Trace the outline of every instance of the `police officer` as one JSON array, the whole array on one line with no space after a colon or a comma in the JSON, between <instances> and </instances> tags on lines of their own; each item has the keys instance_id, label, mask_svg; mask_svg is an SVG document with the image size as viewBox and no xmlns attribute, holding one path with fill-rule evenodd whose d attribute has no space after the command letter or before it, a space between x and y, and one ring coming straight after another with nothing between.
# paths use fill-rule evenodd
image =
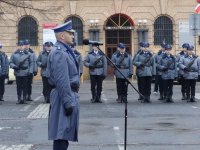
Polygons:
<instances>
[{"instance_id":1,"label":"police officer","mask_svg":"<svg viewBox=\"0 0 200 150\"><path fill-rule=\"evenodd\" d=\"M133 65L135 60L135 59L137 55L143 52L144 47L143 46L143 42L140 42L139 44L140 48L139 49L134 56L132 62L133 60ZM140 76L139 78L137 72L137 68L136 66L136 71L137 83L139 92L141 93L141 87L142 89L140 82L141 84L140 80ZM141 95L139 95L138 101L142 100L143 99Z\"/></svg>"},{"instance_id":2,"label":"police officer","mask_svg":"<svg viewBox=\"0 0 200 150\"><path fill-rule=\"evenodd\" d=\"M161 61L162 58L165 53L165 43L162 43L161 46L161 48L155 56L154 56L156 68L155 83L154 88L154 92L157 92L159 87L159 90L160 96L158 100L163 100L163 89L162 76L161 78L162 71L157 68L157 66Z\"/></svg>"},{"instance_id":3,"label":"police officer","mask_svg":"<svg viewBox=\"0 0 200 150\"><path fill-rule=\"evenodd\" d=\"M83 72L83 63L81 53L76 50L76 43L74 42L71 46L71 47L73 51L77 61L79 65L80 78L82 76Z\"/></svg>"},{"instance_id":4,"label":"police officer","mask_svg":"<svg viewBox=\"0 0 200 150\"><path fill-rule=\"evenodd\" d=\"M100 52L96 46L97 45L92 45L92 49L87 55L84 61L84 65L89 68L91 84L91 86L92 100L91 98L92 103L102 103L101 98L102 87L102 83L106 76L107 72L107 62L105 56L102 54L101 50Z\"/></svg>"},{"instance_id":5,"label":"police officer","mask_svg":"<svg viewBox=\"0 0 200 150\"><path fill-rule=\"evenodd\" d=\"M157 65L158 69L162 71L162 75L161 76L163 81L162 84L163 82L164 93L163 91L164 97L163 99L166 101L163 101L169 103L173 102L172 98L173 92L173 82L174 80L177 76L177 69L176 58L172 55L171 50L172 50L172 46L168 44L166 44L165 47L165 54L163 55L161 60L159 64Z\"/></svg>"},{"instance_id":6,"label":"police officer","mask_svg":"<svg viewBox=\"0 0 200 150\"><path fill-rule=\"evenodd\" d=\"M189 102L195 102L195 91L196 81L200 75L200 61L199 57L194 54L194 47L190 45L191 46L187 47L187 55L181 58L179 65L180 68L183 69L184 73L183 76L185 80L186 88L186 100Z\"/></svg>"},{"instance_id":7,"label":"police officer","mask_svg":"<svg viewBox=\"0 0 200 150\"><path fill-rule=\"evenodd\" d=\"M151 87L152 76L155 75L155 67L153 55L150 51L149 47L149 43L144 41L142 45L143 49L136 57L134 61L134 65L137 67L137 71L136 73L138 77L138 79L140 83L141 87L140 91L141 93L144 97L141 102L148 103L150 103Z\"/></svg>"},{"instance_id":8,"label":"police officer","mask_svg":"<svg viewBox=\"0 0 200 150\"><path fill-rule=\"evenodd\" d=\"M33 76L36 76L38 71L38 69L36 61L37 60L36 56L34 52L30 47L30 42L27 38L25 41L24 39L25 50L30 53L32 58L33 58L33 74L28 75L27 86L27 101L32 101L31 96L32 92L32 88Z\"/></svg>"},{"instance_id":9,"label":"police officer","mask_svg":"<svg viewBox=\"0 0 200 150\"><path fill-rule=\"evenodd\" d=\"M179 65L181 58L185 57L186 54L187 56L187 49L190 45L188 43L184 43L182 46L183 50L178 54L177 53L176 59L177 63L178 75L178 79L181 85L182 100L186 100L186 87L185 80L183 76L184 75L184 71L179 67Z\"/></svg>"},{"instance_id":10,"label":"police officer","mask_svg":"<svg viewBox=\"0 0 200 150\"><path fill-rule=\"evenodd\" d=\"M131 78L133 73L133 66L131 57L126 51L125 53L125 48L126 48L124 44L123 43L119 43L118 47L119 49L118 53L112 57L112 61L121 72L127 78ZM127 102L127 96L128 84L125 78L120 74L118 70L115 69L114 73L116 77L117 91L118 95L119 94L118 98L119 96L118 102Z\"/></svg>"},{"instance_id":11,"label":"police officer","mask_svg":"<svg viewBox=\"0 0 200 150\"><path fill-rule=\"evenodd\" d=\"M114 51L113 55L112 53L111 61L117 56L115 55L119 53L119 48L118 46L116 51ZM117 99L116 100L117 102L120 101L119 91L117 89ZM116 84L116 88L117 86L117 80L115 76ZM111 67L114 67L112 65L111 63Z\"/></svg>"},{"instance_id":12,"label":"police officer","mask_svg":"<svg viewBox=\"0 0 200 150\"><path fill-rule=\"evenodd\" d=\"M70 47L73 42L74 34L72 28L72 24L70 20L64 24L58 26L53 29L54 30L57 41L52 51L50 52L47 64L47 73L49 78L49 82L52 86L51 96L50 101L50 109L48 125L48 136L49 140L54 140L53 145L53 150L67 150L69 145L68 141L78 141L79 112L79 100L78 91L80 84L80 80L79 67L75 57L73 51Z\"/></svg>"},{"instance_id":13,"label":"police officer","mask_svg":"<svg viewBox=\"0 0 200 150\"><path fill-rule=\"evenodd\" d=\"M50 102L50 97L51 87L49 83L48 82L47 72L46 70L47 66L47 62L49 54L53 47L53 43L51 42L46 42L45 41L44 46L43 50L40 53L37 59L37 64L41 69L41 73L43 85L43 94L45 102L48 103Z\"/></svg>"},{"instance_id":14,"label":"police officer","mask_svg":"<svg viewBox=\"0 0 200 150\"><path fill-rule=\"evenodd\" d=\"M25 48L24 41L21 41L21 39L18 43L18 49L11 55L10 62L10 67L14 69L14 74L16 77L17 91L18 99L18 103L16 104L24 104L26 100L27 92L27 88L28 76L29 76L33 74L33 58L32 58L30 53L25 50ZM23 93L23 97L22 99L22 95Z\"/></svg>"},{"instance_id":15,"label":"police officer","mask_svg":"<svg viewBox=\"0 0 200 150\"><path fill-rule=\"evenodd\" d=\"M5 79L8 75L9 65L7 55L4 53L6 52L0 51L0 101L4 101L3 98L3 97L5 90ZM2 44L0 44L0 49L2 49Z\"/></svg>"}]
</instances>

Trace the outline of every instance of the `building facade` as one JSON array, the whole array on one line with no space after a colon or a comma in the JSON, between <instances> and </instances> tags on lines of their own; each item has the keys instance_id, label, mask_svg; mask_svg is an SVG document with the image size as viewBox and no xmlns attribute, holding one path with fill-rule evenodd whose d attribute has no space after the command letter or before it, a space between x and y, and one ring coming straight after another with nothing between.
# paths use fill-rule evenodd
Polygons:
<instances>
[{"instance_id":1,"label":"building facade","mask_svg":"<svg viewBox=\"0 0 200 150\"><path fill-rule=\"evenodd\" d=\"M65 22L68 20L72 20L73 27L76 31L76 35L77 47L84 57L89 50L89 46L82 45L83 39L88 38L87 39L100 41L105 44L101 47L109 58L115 50L119 42L122 42L126 44L126 49L132 56L138 49L138 43L142 41L146 41L150 43L152 51L157 52L160 48L160 44L163 42L169 43L173 45L173 53L178 53L183 42L188 42L196 45L197 54L199 53L198 49L200 49L199 36L194 37L189 34L189 15L194 14L194 9L197 4L196 0L30 0L12 0L0 3L1 10L0 15L0 42L3 44L5 52L9 55L16 50L16 44L19 40L27 38L30 39L32 47L38 55L42 47L43 39L43 28L45 24L60 24ZM84 69L86 73L88 70Z\"/></svg>"}]
</instances>

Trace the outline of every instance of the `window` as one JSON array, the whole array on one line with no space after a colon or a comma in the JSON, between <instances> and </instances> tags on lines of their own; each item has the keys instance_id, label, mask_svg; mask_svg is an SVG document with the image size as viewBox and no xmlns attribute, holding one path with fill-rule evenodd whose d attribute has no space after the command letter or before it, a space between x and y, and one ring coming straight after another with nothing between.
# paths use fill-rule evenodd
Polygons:
<instances>
[{"instance_id":1,"label":"window","mask_svg":"<svg viewBox=\"0 0 200 150\"><path fill-rule=\"evenodd\" d=\"M29 39L30 41L30 45L33 46L38 46L38 26L36 21L30 16L25 16L27 17L24 17L19 21L18 26L18 41L20 40Z\"/></svg>"},{"instance_id":2,"label":"window","mask_svg":"<svg viewBox=\"0 0 200 150\"><path fill-rule=\"evenodd\" d=\"M82 22L78 17L74 16L71 16L64 21L66 22L70 20L72 20L72 27L75 31L76 29L77 36L77 40L76 38L77 42L77 45L82 45L83 41L83 23Z\"/></svg>"},{"instance_id":3,"label":"window","mask_svg":"<svg viewBox=\"0 0 200 150\"><path fill-rule=\"evenodd\" d=\"M173 25L172 21L169 17L165 16L161 16L159 17L155 20L154 27L154 44L157 45L158 45L164 42L169 44L173 44Z\"/></svg>"}]
</instances>

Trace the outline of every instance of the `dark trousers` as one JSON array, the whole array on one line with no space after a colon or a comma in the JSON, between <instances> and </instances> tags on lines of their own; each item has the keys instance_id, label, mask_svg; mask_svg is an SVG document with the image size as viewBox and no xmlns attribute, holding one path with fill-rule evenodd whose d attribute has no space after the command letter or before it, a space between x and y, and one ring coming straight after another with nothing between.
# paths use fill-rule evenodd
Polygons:
<instances>
[{"instance_id":1,"label":"dark trousers","mask_svg":"<svg viewBox=\"0 0 200 150\"><path fill-rule=\"evenodd\" d=\"M195 89L196 83L196 79L185 79L186 87L186 95L188 96L192 95L190 96L195 96Z\"/></svg>"},{"instance_id":2,"label":"dark trousers","mask_svg":"<svg viewBox=\"0 0 200 150\"><path fill-rule=\"evenodd\" d=\"M31 75L29 76L27 76L27 93L30 97L32 93L32 86L33 76Z\"/></svg>"},{"instance_id":3,"label":"dark trousers","mask_svg":"<svg viewBox=\"0 0 200 150\"><path fill-rule=\"evenodd\" d=\"M48 82L48 78L46 77L42 77L43 87L43 93L44 97L50 98L51 87L49 83Z\"/></svg>"},{"instance_id":4,"label":"dark trousers","mask_svg":"<svg viewBox=\"0 0 200 150\"><path fill-rule=\"evenodd\" d=\"M117 89L119 96L122 96L127 97L127 96L128 82L127 84L126 79L116 78L117 88Z\"/></svg>"},{"instance_id":5,"label":"dark trousers","mask_svg":"<svg viewBox=\"0 0 200 150\"><path fill-rule=\"evenodd\" d=\"M182 94L185 94L186 92L186 83L184 82L186 82L183 76L180 76L179 81L181 85L181 90Z\"/></svg>"},{"instance_id":6,"label":"dark trousers","mask_svg":"<svg viewBox=\"0 0 200 150\"><path fill-rule=\"evenodd\" d=\"M120 96L119 93L119 91L117 87L117 92L118 98ZM116 79L116 88L117 86L117 77Z\"/></svg>"},{"instance_id":7,"label":"dark trousers","mask_svg":"<svg viewBox=\"0 0 200 150\"><path fill-rule=\"evenodd\" d=\"M102 88L102 84L103 80L102 76L98 75L90 75L91 85L91 89L92 95L94 95L101 96Z\"/></svg>"},{"instance_id":8,"label":"dark trousers","mask_svg":"<svg viewBox=\"0 0 200 150\"><path fill-rule=\"evenodd\" d=\"M0 76L0 98L2 98L4 94L5 90L5 76Z\"/></svg>"},{"instance_id":9,"label":"dark trousers","mask_svg":"<svg viewBox=\"0 0 200 150\"><path fill-rule=\"evenodd\" d=\"M157 77L159 89L160 94L163 95L164 88L163 85L163 80L161 76L162 75L157 75Z\"/></svg>"},{"instance_id":10,"label":"dark trousers","mask_svg":"<svg viewBox=\"0 0 200 150\"><path fill-rule=\"evenodd\" d=\"M67 150L68 148L68 146L69 144L67 140L54 140L53 145L53 150Z\"/></svg>"},{"instance_id":11,"label":"dark trousers","mask_svg":"<svg viewBox=\"0 0 200 150\"><path fill-rule=\"evenodd\" d=\"M154 91L157 92L158 92L159 84L159 75L156 75L155 78Z\"/></svg>"},{"instance_id":12,"label":"dark trousers","mask_svg":"<svg viewBox=\"0 0 200 150\"><path fill-rule=\"evenodd\" d=\"M28 77L26 76L16 76L17 91L18 98L19 97L21 97L22 96L22 92L23 94L23 98L25 98L27 94L27 85Z\"/></svg>"},{"instance_id":13,"label":"dark trousers","mask_svg":"<svg viewBox=\"0 0 200 150\"><path fill-rule=\"evenodd\" d=\"M137 80L138 90L141 94L142 92L141 87L142 89L141 83L142 77L137 76Z\"/></svg>"},{"instance_id":14,"label":"dark trousers","mask_svg":"<svg viewBox=\"0 0 200 150\"><path fill-rule=\"evenodd\" d=\"M173 93L173 79L165 79L167 80L163 80L164 94L165 97L170 98L172 97Z\"/></svg>"},{"instance_id":15,"label":"dark trousers","mask_svg":"<svg viewBox=\"0 0 200 150\"><path fill-rule=\"evenodd\" d=\"M152 77L150 76L146 76L144 77L140 77L141 79L140 78L141 82L140 80L141 88L141 94L146 97L149 97L151 94L151 85Z\"/></svg>"}]
</instances>

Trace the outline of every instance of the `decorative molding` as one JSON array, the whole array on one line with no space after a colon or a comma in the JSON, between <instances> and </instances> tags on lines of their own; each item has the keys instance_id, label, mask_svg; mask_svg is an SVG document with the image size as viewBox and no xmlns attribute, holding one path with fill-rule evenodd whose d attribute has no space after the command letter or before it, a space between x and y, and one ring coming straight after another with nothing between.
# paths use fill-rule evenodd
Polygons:
<instances>
[{"instance_id":1,"label":"decorative molding","mask_svg":"<svg viewBox=\"0 0 200 150\"><path fill-rule=\"evenodd\" d=\"M115 13L121 13L122 4L122 0L114 0L114 3Z\"/></svg>"},{"instance_id":2,"label":"decorative molding","mask_svg":"<svg viewBox=\"0 0 200 150\"><path fill-rule=\"evenodd\" d=\"M70 14L74 14L72 15L76 14L76 11L77 1L70 1Z\"/></svg>"},{"instance_id":3,"label":"decorative molding","mask_svg":"<svg viewBox=\"0 0 200 150\"><path fill-rule=\"evenodd\" d=\"M168 5L168 0L159 0L161 12L161 14L166 14L167 13Z\"/></svg>"}]
</instances>

